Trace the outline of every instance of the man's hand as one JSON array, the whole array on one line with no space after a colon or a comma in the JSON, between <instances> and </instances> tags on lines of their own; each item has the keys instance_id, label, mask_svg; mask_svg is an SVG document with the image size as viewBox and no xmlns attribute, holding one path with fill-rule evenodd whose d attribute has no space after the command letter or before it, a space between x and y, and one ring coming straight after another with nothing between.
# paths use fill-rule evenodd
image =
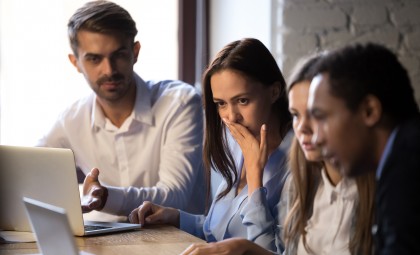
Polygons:
<instances>
[{"instance_id":1,"label":"man's hand","mask_svg":"<svg viewBox=\"0 0 420 255\"><path fill-rule=\"evenodd\" d=\"M98 179L99 174L99 170L97 168L93 168L89 174L86 177L83 184L82 212L87 213L93 210L98 210L98 211L102 210L107 200L108 192L107 188L101 185Z\"/></svg>"},{"instance_id":2,"label":"man's hand","mask_svg":"<svg viewBox=\"0 0 420 255\"><path fill-rule=\"evenodd\" d=\"M129 220L131 223L140 224L143 226L146 224L169 224L179 228L180 214L178 210L173 208L160 206L152 203L148 201L144 201L142 205L132 211L129 216Z\"/></svg>"}]
</instances>

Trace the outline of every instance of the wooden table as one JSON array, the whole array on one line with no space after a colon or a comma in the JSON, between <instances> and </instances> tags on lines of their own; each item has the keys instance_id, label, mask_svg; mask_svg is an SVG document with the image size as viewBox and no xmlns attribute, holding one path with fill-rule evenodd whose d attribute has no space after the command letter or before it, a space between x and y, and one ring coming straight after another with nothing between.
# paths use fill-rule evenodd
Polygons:
<instances>
[{"instance_id":1,"label":"wooden table","mask_svg":"<svg viewBox=\"0 0 420 255\"><path fill-rule=\"evenodd\" d=\"M125 232L88 237L76 237L76 243L80 250L94 254L109 255L117 254L166 255L179 254L192 243L203 243L204 241L172 226L160 225L158 226L149 226L143 229ZM0 254L30 254L39 253L36 243L16 243L12 244L0 244Z\"/></svg>"}]
</instances>

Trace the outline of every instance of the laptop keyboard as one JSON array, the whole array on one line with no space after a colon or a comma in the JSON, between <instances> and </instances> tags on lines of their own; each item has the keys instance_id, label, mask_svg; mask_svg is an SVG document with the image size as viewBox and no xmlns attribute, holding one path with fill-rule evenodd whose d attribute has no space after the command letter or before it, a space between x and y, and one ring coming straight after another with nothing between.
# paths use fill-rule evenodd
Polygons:
<instances>
[{"instance_id":1,"label":"laptop keyboard","mask_svg":"<svg viewBox=\"0 0 420 255\"><path fill-rule=\"evenodd\" d=\"M89 225L85 225L84 227L85 231L90 231L99 230L112 228L108 226Z\"/></svg>"}]
</instances>

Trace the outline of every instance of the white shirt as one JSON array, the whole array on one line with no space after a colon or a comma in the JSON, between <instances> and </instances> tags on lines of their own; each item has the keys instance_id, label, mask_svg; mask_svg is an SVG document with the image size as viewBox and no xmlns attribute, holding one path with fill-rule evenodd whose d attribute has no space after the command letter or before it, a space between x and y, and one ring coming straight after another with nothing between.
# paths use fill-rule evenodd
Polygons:
<instances>
[{"instance_id":1,"label":"white shirt","mask_svg":"<svg viewBox=\"0 0 420 255\"><path fill-rule=\"evenodd\" d=\"M350 255L349 244L351 233L351 228L356 206L358 202L358 192L356 182L352 179L343 178L335 187L331 184L323 168L321 179L315 197L312 217L308 220L306 228L306 241L309 248L309 252L304 248L302 236L299 241L297 254L302 255L310 254L323 255L329 254L340 255Z\"/></svg>"},{"instance_id":2,"label":"white shirt","mask_svg":"<svg viewBox=\"0 0 420 255\"><path fill-rule=\"evenodd\" d=\"M38 146L70 148L74 152L77 166L87 175L94 166L100 169L99 181L109 189L108 199L102 211L117 215L127 215L145 200L152 201L158 204L174 207L197 213L201 213L204 207L204 184L202 166L203 112L200 97L193 86L177 81L160 81L155 83L151 81L145 82L138 75L134 74L137 88L136 95L136 100L133 111L120 128L115 127L104 115L101 108L96 102L96 97L94 93L76 102L63 112L49 133L39 141Z\"/></svg>"}]
</instances>

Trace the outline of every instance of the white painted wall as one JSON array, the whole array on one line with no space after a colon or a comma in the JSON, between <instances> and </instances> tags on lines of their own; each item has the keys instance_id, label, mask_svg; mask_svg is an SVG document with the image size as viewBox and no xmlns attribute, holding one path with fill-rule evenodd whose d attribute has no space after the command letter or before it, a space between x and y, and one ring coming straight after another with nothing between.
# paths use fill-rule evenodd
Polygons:
<instances>
[{"instance_id":1,"label":"white painted wall","mask_svg":"<svg viewBox=\"0 0 420 255\"><path fill-rule=\"evenodd\" d=\"M209 28L210 42L209 44L210 60L213 59L217 52L223 48L227 44L233 41L246 37L253 37L258 39L265 44L265 46L271 50L271 0L212 0L210 3L210 24Z\"/></svg>"},{"instance_id":2,"label":"white painted wall","mask_svg":"<svg viewBox=\"0 0 420 255\"><path fill-rule=\"evenodd\" d=\"M83 76L77 72L68 59L67 54L71 52L68 41L67 30L67 22L76 9L83 5L88 0L39 0L35 1L17 0L0 0L0 143L14 145L33 145L43 134L49 130L60 112L78 98L91 91ZM116 3L127 9L137 24L138 34L137 38L141 43L142 47L134 70L145 79L178 79L178 74L177 7L177 1L167 0L112 0Z\"/></svg>"}]
</instances>

